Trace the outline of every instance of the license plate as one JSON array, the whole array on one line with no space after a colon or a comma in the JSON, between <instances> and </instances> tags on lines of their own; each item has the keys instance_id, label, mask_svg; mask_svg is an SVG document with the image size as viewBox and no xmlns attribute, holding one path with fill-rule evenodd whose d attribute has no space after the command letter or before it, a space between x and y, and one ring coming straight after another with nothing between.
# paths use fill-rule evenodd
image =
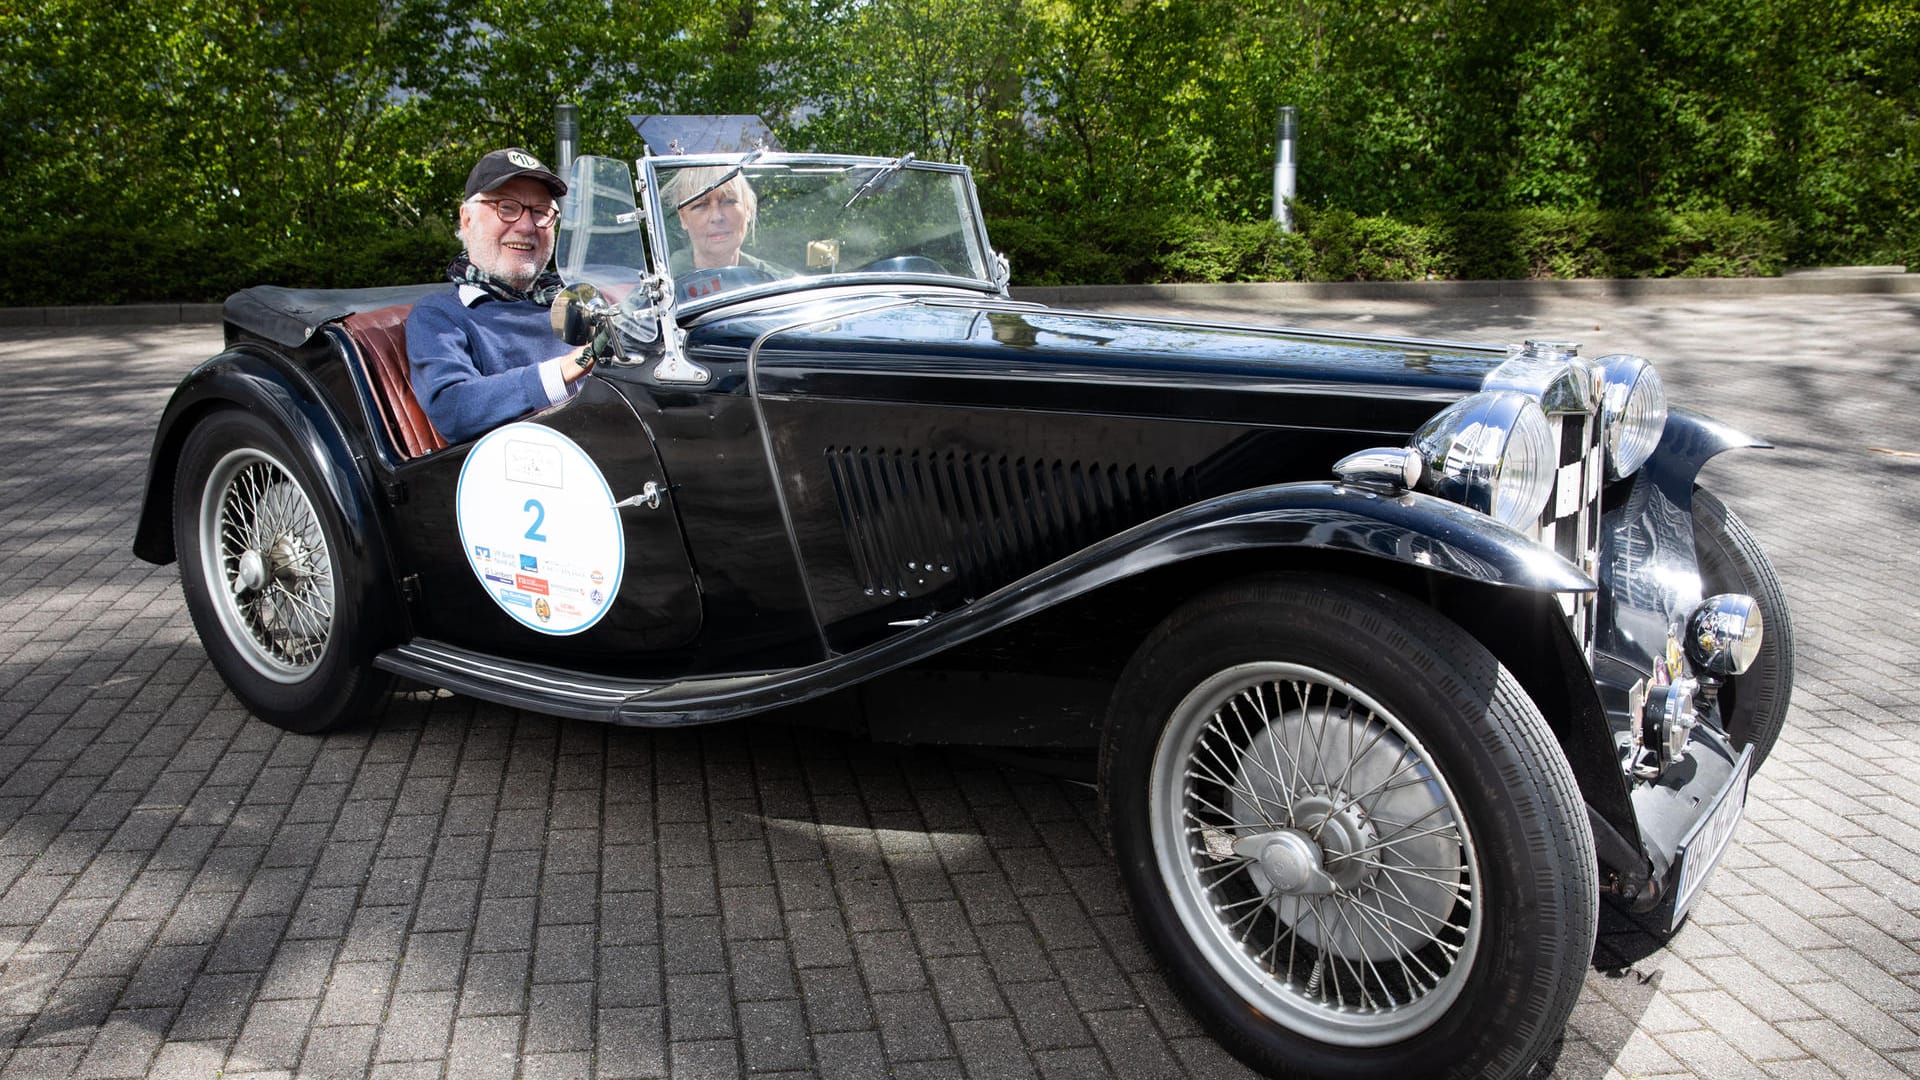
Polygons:
<instances>
[{"instance_id":1,"label":"license plate","mask_svg":"<svg viewBox=\"0 0 1920 1080\"><path fill-rule=\"evenodd\" d=\"M1691 904L1730 844L1744 811L1750 769L1751 747L1740 753L1728 782L1717 795L1715 805L1701 820L1680 846L1679 857L1681 868L1669 929L1679 926Z\"/></svg>"}]
</instances>

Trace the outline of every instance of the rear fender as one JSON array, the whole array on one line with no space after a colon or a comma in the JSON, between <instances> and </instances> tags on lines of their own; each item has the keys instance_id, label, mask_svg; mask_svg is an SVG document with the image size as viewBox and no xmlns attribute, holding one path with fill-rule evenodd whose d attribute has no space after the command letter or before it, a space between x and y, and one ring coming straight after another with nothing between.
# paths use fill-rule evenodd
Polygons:
<instances>
[{"instance_id":1,"label":"rear fender","mask_svg":"<svg viewBox=\"0 0 1920 1080\"><path fill-rule=\"evenodd\" d=\"M174 485L181 450L191 429L207 414L221 408L240 408L275 423L301 453L322 487L317 495L330 503L346 527L347 548L341 555L355 564L349 571L371 575L361 580L391 581L379 510L372 499L370 479L363 473L365 455L357 450L319 387L284 359L243 346L215 356L191 371L177 388L160 420L149 464L146 490L132 549L143 560L164 565L176 559L173 524Z\"/></svg>"}]
</instances>

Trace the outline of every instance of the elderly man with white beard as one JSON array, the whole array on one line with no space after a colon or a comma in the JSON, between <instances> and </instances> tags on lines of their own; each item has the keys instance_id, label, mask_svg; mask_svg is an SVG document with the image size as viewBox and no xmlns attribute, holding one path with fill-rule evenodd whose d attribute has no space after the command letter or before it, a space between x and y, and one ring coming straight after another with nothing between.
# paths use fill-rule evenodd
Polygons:
<instances>
[{"instance_id":1,"label":"elderly man with white beard","mask_svg":"<svg viewBox=\"0 0 1920 1080\"><path fill-rule=\"evenodd\" d=\"M414 390L430 422L450 443L470 439L501 423L565 400L594 363L586 348L569 348L554 335L548 313L561 282L547 267L553 252L559 209L555 201L567 193L566 183L523 149L507 148L485 154L470 172L459 212L459 235L466 249L447 268L454 288L418 301L406 322L406 341Z\"/></svg>"}]
</instances>

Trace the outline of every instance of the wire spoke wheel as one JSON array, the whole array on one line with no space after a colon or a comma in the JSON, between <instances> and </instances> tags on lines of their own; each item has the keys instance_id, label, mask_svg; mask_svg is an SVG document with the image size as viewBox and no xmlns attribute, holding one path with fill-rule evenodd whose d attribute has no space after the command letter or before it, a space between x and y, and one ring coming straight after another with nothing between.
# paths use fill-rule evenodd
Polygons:
<instances>
[{"instance_id":1,"label":"wire spoke wheel","mask_svg":"<svg viewBox=\"0 0 1920 1080\"><path fill-rule=\"evenodd\" d=\"M352 472L327 473L276 420L239 409L217 408L198 419L182 443L173 483L174 537L186 603L209 659L238 699L259 718L291 732L316 733L365 719L391 688L392 676L378 670L374 660L402 625L386 577L378 534L350 532L341 503L365 506L365 494ZM367 530L371 518L361 514L355 528Z\"/></svg>"},{"instance_id":2,"label":"wire spoke wheel","mask_svg":"<svg viewBox=\"0 0 1920 1080\"><path fill-rule=\"evenodd\" d=\"M1254 663L1224 670L1191 691L1170 718L1155 760L1150 824L1175 906L1203 953L1250 1000L1263 1001L1279 1021L1320 1041L1360 1046L1399 1041L1447 1008L1458 994L1480 939L1475 891L1480 877L1472 837L1453 793L1421 743L1397 718L1356 688L1320 670L1288 663Z\"/></svg>"},{"instance_id":3,"label":"wire spoke wheel","mask_svg":"<svg viewBox=\"0 0 1920 1080\"><path fill-rule=\"evenodd\" d=\"M1526 1073L1561 1031L1580 990L1595 931L1598 885L1593 843L1579 789L1552 730L1517 678L1460 626L1405 594L1335 574L1277 573L1222 583L1177 607L1139 644L1116 686L1102 742L1101 792L1119 872L1141 935L1197 1018L1239 1059L1270 1076L1356 1079L1401 1076L1512 1080Z\"/></svg>"},{"instance_id":4,"label":"wire spoke wheel","mask_svg":"<svg viewBox=\"0 0 1920 1080\"><path fill-rule=\"evenodd\" d=\"M323 657L334 629L336 600L333 561L318 515L307 496L283 464L256 447L242 447L229 451L214 464L202 494L199 526L206 577L219 620L243 660L264 677L283 684L305 679Z\"/></svg>"}]
</instances>

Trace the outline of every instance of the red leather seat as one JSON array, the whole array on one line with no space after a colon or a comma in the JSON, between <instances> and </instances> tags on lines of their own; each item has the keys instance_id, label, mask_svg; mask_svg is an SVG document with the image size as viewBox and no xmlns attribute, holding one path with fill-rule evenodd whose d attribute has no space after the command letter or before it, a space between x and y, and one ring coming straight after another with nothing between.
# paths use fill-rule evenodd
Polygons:
<instances>
[{"instance_id":1,"label":"red leather seat","mask_svg":"<svg viewBox=\"0 0 1920 1080\"><path fill-rule=\"evenodd\" d=\"M412 388L405 344L405 323L412 305L401 304L345 316L340 322L354 343L362 365L379 404L383 425L403 458L413 458L447 446L447 442L434 427L421 408Z\"/></svg>"}]
</instances>

